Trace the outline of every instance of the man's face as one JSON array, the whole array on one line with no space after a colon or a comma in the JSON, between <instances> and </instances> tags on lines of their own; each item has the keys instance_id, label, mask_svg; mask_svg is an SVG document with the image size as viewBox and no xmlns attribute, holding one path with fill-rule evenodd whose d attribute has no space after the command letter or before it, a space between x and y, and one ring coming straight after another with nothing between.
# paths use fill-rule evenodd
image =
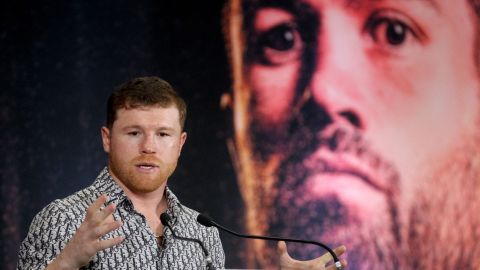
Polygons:
<instances>
[{"instance_id":1,"label":"man's face","mask_svg":"<svg viewBox=\"0 0 480 270\"><path fill-rule=\"evenodd\" d=\"M474 58L475 30L475 17L467 1L433 0L351 1L287 0L280 3L256 4L245 10L246 49L244 78L252 94L248 105L253 152L261 163L268 164L269 159L281 157L274 175L277 180L271 190L273 207L259 212L269 217L268 230L273 233L327 241L332 244L346 244L354 247L351 258L355 270L362 268L369 259L389 262L392 269L403 263L384 250L393 249L406 254L411 236L421 215L443 214L442 195L462 200L469 191L457 187L462 179L458 174L472 169L471 163L479 121L478 76ZM311 256L313 248L292 248L296 256ZM449 194L456 189L461 194Z\"/></svg>"},{"instance_id":2,"label":"man's face","mask_svg":"<svg viewBox=\"0 0 480 270\"><path fill-rule=\"evenodd\" d=\"M109 168L113 177L119 181L133 193L149 193L165 186L167 179L175 170L181 150L186 138L186 133L181 130L178 110L174 105L166 108L158 106L153 107L143 107L118 110L113 125L110 130L105 127L102 128L102 136L104 149L109 155Z\"/></svg>"}]
</instances>

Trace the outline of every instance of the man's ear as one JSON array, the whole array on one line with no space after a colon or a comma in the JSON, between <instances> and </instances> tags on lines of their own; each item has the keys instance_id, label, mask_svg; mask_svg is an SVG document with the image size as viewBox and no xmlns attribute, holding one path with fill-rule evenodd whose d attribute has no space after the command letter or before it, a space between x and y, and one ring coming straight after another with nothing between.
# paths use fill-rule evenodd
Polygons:
<instances>
[{"instance_id":1,"label":"man's ear","mask_svg":"<svg viewBox=\"0 0 480 270\"><path fill-rule=\"evenodd\" d=\"M101 129L101 134L103 146L105 152L108 153L110 152L110 131L107 127L103 126Z\"/></svg>"},{"instance_id":2,"label":"man's ear","mask_svg":"<svg viewBox=\"0 0 480 270\"><path fill-rule=\"evenodd\" d=\"M180 157L181 151L185 142L187 138L187 134L186 132L182 132L180 138L180 144L178 156L179 155Z\"/></svg>"}]
</instances>

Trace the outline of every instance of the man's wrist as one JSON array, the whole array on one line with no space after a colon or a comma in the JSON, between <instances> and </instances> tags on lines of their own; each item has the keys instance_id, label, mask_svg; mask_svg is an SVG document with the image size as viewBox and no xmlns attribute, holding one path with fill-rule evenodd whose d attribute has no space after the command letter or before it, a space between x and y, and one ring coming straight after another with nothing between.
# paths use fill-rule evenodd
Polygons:
<instances>
[{"instance_id":1,"label":"man's wrist","mask_svg":"<svg viewBox=\"0 0 480 270\"><path fill-rule=\"evenodd\" d=\"M75 267L65 256L64 252L63 252L59 254L56 259L49 264L46 269L47 270L78 270L79 268L80 267Z\"/></svg>"}]
</instances>

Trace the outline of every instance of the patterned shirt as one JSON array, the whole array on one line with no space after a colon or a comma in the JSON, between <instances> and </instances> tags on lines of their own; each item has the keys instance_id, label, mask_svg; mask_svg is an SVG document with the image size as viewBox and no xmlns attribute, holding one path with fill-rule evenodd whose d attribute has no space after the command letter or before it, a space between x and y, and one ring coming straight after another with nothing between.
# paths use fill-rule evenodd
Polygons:
<instances>
[{"instance_id":1,"label":"patterned shirt","mask_svg":"<svg viewBox=\"0 0 480 270\"><path fill-rule=\"evenodd\" d=\"M87 208L102 194L108 194L109 202L117 202L117 208L113 215L115 220L120 219L124 222L122 227L105 235L101 239L107 239L122 235L126 238L121 244L98 252L92 259L89 264L81 269L205 269L206 265L204 253L198 243L174 239L170 231L165 227L163 243L159 246L156 241L154 234L148 225L144 216L135 210L131 201L110 175L107 168L104 168L92 185L66 198L52 202L36 215L31 224L28 234L20 246L19 258L17 269L43 269L61 252L84 220ZM165 193L167 201L167 212L170 216L172 226L177 236L198 239L203 242L211 257L215 268L220 269L224 268L225 257L218 232L215 228L208 228L196 223L197 212L181 204L173 193L167 188Z\"/></svg>"}]
</instances>

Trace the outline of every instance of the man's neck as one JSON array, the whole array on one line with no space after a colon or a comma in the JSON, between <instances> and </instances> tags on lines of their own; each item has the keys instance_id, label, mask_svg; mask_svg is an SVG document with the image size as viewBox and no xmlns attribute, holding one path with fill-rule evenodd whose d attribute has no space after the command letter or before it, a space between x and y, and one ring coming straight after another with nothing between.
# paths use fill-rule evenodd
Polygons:
<instances>
[{"instance_id":1,"label":"man's neck","mask_svg":"<svg viewBox=\"0 0 480 270\"><path fill-rule=\"evenodd\" d=\"M131 200L133 204L135 209L146 216L150 216L154 214L159 217L161 213L165 212L167 208L167 203L165 193L166 183L160 187L156 190L148 193L137 193L133 192L127 188L123 189L127 197Z\"/></svg>"},{"instance_id":2,"label":"man's neck","mask_svg":"<svg viewBox=\"0 0 480 270\"><path fill-rule=\"evenodd\" d=\"M112 176L115 181L122 189L125 193L127 197L131 200L136 210L144 215L148 213L152 214L154 212L158 214L158 216L165 211L167 207L166 196L165 197L166 181L157 189L153 191L149 192L136 192L131 190L118 179Z\"/></svg>"},{"instance_id":3,"label":"man's neck","mask_svg":"<svg viewBox=\"0 0 480 270\"><path fill-rule=\"evenodd\" d=\"M135 192L128 188L125 184L112 174L110 170L110 174L116 183L120 186L127 196L131 201L133 205L135 210L145 216L150 227L155 235L161 235L163 231L163 226L160 221L160 217L161 213L165 212L167 208L167 200L165 195L165 191L167 182L166 180L160 187L155 190L151 192Z\"/></svg>"}]
</instances>

